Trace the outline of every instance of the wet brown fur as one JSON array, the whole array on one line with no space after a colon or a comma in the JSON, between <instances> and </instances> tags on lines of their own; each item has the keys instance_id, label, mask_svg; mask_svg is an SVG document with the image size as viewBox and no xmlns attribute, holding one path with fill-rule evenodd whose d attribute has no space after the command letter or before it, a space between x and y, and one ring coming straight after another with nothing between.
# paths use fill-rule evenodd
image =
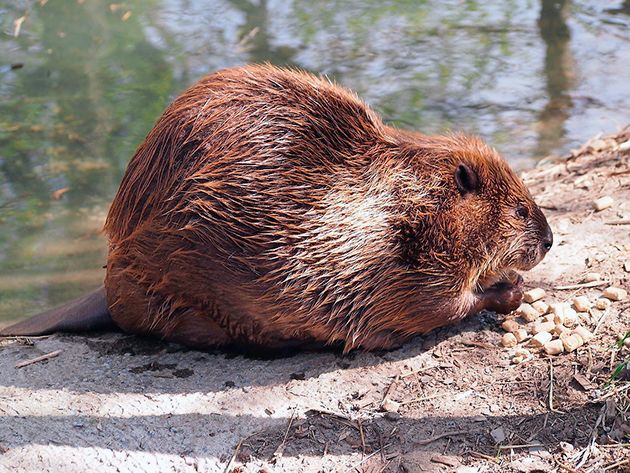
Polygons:
<instances>
[{"instance_id":1,"label":"wet brown fur","mask_svg":"<svg viewBox=\"0 0 630 473\"><path fill-rule=\"evenodd\" d=\"M292 342L343 343L345 350L389 348L412 336L456 321L487 306L483 293L496 282L511 279L513 269L529 269L543 257L538 247L547 222L521 181L498 154L476 138L462 135L432 136L400 131L384 125L376 114L349 91L309 74L264 65L225 70L209 75L183 93L168 108L133 156L104 226L110 242L105 285L110 312L117 325L126 330L203 347L235 343L275 348ZM479 189L462 196L453 175L462 162L479 175ZM530 216L523 220L514 213L518 205L526 207Z\"/></svg>"}]
</instances>

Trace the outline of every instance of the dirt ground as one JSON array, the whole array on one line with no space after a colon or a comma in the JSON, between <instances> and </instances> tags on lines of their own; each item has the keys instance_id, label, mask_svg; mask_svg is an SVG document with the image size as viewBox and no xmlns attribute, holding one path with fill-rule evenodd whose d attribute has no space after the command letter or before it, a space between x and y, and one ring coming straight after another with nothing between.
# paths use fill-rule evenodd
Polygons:
<instances>
[{"instance_id":1,"label":"dirt ground","mask_svg":"<svg viewBox=\"0 0 630 473\"><path fill-rule=\"evenodd\" d=\"M159 471L190 472L412 472L429 471L484 472L630 472L630 374L624 369L610 382L614 369L630 357L630 349L614 346L630 328L630 298L606 308L582 316L582 323L596 334L592 340L572 353L553 356L534 351L531 359L515 365L511 360L516 350L501 347L503 318L485 312L456 326L432 332L392 352L340 354L328 351L267 360L220 353L203 353L118 333L90 337L63 335L30 339L0 340L0 472ZM557 244L541 265L525 275L526 286L546 289L545 302L564 302L583 294L593 302L608 285L630 289L630 127L614 136L595 138L569 156L546 162L523 176L548 216ZM593 200L611 195L613 206L596 213ZM587 272L600 272L603 282L580 284ZM52 352L49 359L19 367L15 365Z\"/></svg>"}]
</instances>

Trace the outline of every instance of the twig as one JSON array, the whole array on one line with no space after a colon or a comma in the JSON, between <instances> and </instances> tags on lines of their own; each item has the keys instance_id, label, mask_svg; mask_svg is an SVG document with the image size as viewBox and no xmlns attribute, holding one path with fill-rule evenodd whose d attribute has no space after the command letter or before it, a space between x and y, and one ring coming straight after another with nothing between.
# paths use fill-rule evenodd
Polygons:
<instances>
[{"instance_id":1,"label":"twig","mask_svg":"<svg viewBox=\"0 0 630 473\"><path fill-rule=\"evenodd\" d=\"M362 451L364 455L365 453L366 448L365 443L365 438L363 429L362 424L360 419L357 419L358 430L359 430L361 441L362 447Z\"/></svg>"},{"instance_id":2,"label":"twig","mask_svg":"<svg viewBox=\"0 0 630 473\"><path fill-rule=\"evenodd\" d=\"M555 289L558 290L570 290L584 288L596 287L608 284L608 282L604 281L593 281L591 282L581 283L572 285L560 286L556 286Z\"/></svg>"},{"instance_id":3,"label":"twig","mask_svg":"<svg viewBox=\"0 0 630 473\"><path fill-rule=\"evenodd\" d=\"M20 368L56 357L63 351L61 350L57 350L37 357L32 359L23 361L15 365L15 368Z\"/></svg>"},{"instance_id":4,"label":"twig","mask_svg":"<svg viewBox=\"0 0 630 473\"><path fill-rule=\"evenodd\" d=\"M630 219L622 219L620 220L603 222L607 225L629 225L630 223Z\"/></svg>"},{"instance_id":5,"label":"twig","mask_svg":"<svg viewBox=\"0 0 630 473\"><path fill-rule=\"evenodd\" d=\"M593 335L595 335L599 329L603 322L610 312L609 308L607 308L602 315L598 321L598 322L594 330L593 331Z\"/></svg>"},{"instance_id":6,"label":"twig","mask_svg":"<svg viewBox=\"0 0 630 473\"><path fill-rule=\"evenodd\" d=\"M281 443L276 449L273 455L274 459L275 458L282 456L283 452L288 436L291 427L294 419L297 406L296 408L294 408L291 416L288 422L287 429L286 428L285 434Z\"/></svg>"},{"instance_id":7,"label":"twig","mask_svg":"<svg viewBox=\"0 0 630 473\"><path fill-rule=\"evenodd\" d=\"M445 397L444 393L439 393L441 394L437 394L420 398L412 399L405 401L400 402L401 406L419 402L421 402L438 398Z\"/></svg>"},{"instance_id":8,"label":"twig","mask_svg":"<svg viewBox=\"0 0 630 473\"><path fill-rule=\"evenodd\" d=\"M564 470L568 471L570 473L578 473L577 470L576 470L562 462L558 460L554 457L552 457L552 459L556 464L557 465Z\"/></svg>"},{"instance_id":9,"label":"twig","mask_svg":"<svg viewBox=\"0 0 630 473\"><path fill-rule=\"evenodd\" d=\"M421 440L417 440L413 442L416 445L427 445L442 438L451 436L460 435L464 435L469 434L474 432L467 430L465 431L454 431L448 432L426 439Z\"/></svg>"},{"instance_id":10,"label":"twig","mask_svg":"<svg viewBox=\"0 0 630 473\"><path fill-rule=\"evenodd\" d=\"M630 458L627 458L627 459L619 461L608 466L604 467L604 471L610 470L610 469L618 467L625 464L630 463Z\"/></svg>"},{"instance_id":11,"label":"twig","mask_svg":"<svg viewBox=\"0 0 630 473\"><path fill-rule=\"evenodd\" d=\"M606 409L606 405L604 404L601 409L597 420L596 421L591 433L591 439L588 445L574 458L580 458L579 462L574 466L578 471L585 464L589 457L596 440L597 434L597 430L600 424L603 420L605 415Z\"/></svg>"},{"instance_id":12,"label":"twig","mask_svg":"<svg viewBox=\"0 0 630 473\"><path fill-rule=\"evenodd\" d=\"M497 458L478 452L474 451L471 451L470 454L471 456L487 460L492 462L496 464L498 462Z\"/></svg>"},{"instance_id":13,"label":"twig","mask_svg":"<svg viewBox=\"0 0 630 473\"><path fill-rule=\"evenodd\" d=\"M239 452L244 439L240 439L233 453L224 470L224 473L228 473L230 467L232 463L235 459Z\"/></svg>"},{"instance_id":14,"label":"twig","mask_svg":"<svg viewBox=\"0 0 630 473\"><path fill-rule=\"evenodd\" d=\"M554 382L553 369L553 362L551 358L549 358L549 375L550 381L549 389L548 406L551 412L562 414L563 414L563 412L556 410L553 406L553 386Z\"/></svg>"},{"instance_id":15,"label":"twig","mask_svg":"<svg viewBox=\"0 0 630 473\"><path fill-rule=\"evenodd\" d=\"M507 445L502 445L498 446L499 451L500 450L517 449L526 448L536 447L540 447L543 445L539 443L529 443L527 444Z\"/></svg>"},{"instance_id":16,"label":"twig","mask_svg":"<svg viewBox=\"0 0 630 473\"><path fill-rule=\"evenodd\" d=\"M382 449L378 449L365 457L355 465L351 467L348 471L349 472L355 470L360 471L358 467L368 460L369 459L374 456L381 452ZM388 447L392 444L388 444L383 447L383 449Z\"/></svg>"},{"instance_id":17,"label":"twig","mask_svg":"<svg viewBox=\"0 0 630 473\"><path fill-rule=\"evenodd\" d=\"M387 388L384 394L380 404L382 406L385 401L386 401L388 397L390 392L395 384L397 383L400 378L401 377L397 374Z\"/></svg>"}]
</instances>

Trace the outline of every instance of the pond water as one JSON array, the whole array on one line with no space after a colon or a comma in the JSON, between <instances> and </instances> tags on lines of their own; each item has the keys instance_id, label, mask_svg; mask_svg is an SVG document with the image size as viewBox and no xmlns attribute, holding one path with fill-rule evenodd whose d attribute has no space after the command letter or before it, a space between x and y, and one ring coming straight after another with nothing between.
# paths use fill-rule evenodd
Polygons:
<instances>
[{"instance_id":1,"label":"pond water","mask_svg":"<svg viewBox=\"0 0 630 473\"><path fill-rule=\"evenodd\" d=\"M301 1L271 0L142 0L126 3L90 1L0 1L0 283L0 322L22 318L90 290L102 282L106 243L99 230L130 156L169 101L200 76L224 67L260 61L296 66L329 76L356 91L393 125L434 133L456 128L479 134L500 150L517 169L528 168L544 155L563 153L600 131L613 131L630 121L630 1L426 0Z\"/></svg>"}]
</instances>

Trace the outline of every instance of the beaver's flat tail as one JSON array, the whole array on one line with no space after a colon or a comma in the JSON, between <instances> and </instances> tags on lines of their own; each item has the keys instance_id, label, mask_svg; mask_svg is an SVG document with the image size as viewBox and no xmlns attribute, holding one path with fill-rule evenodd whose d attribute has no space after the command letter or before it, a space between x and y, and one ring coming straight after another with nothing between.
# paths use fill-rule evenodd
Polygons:
<instances>
[{"instance_id":1,"label":"beaver's flat tail","mask_svg":"<svg viewBox=\"0 0 630 473\"><path fill-rule=\"evenodd\" d=\"M109 312L106 297L105 288L102 286L93 292L55 308L36 315L26 320L0 330L0 336L30 336L45 335L57 332L82 332L114 329L116 327Z\"/></svg>"}]
</instances>

